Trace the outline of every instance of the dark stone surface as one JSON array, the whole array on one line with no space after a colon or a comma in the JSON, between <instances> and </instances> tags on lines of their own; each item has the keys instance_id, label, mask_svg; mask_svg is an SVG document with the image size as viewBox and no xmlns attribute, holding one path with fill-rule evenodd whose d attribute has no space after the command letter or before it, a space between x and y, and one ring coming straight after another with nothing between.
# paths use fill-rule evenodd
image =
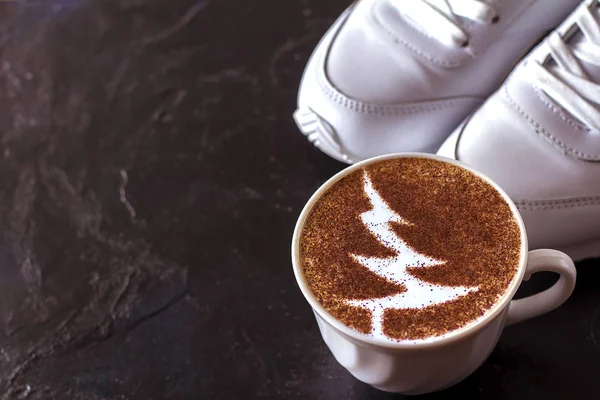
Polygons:
<instances>
[{"instance_id":1,"label":"dark stone surface","mask_svg":"<svg viewBox=\"0 0 600 400\"><path fill-rule=\"evenodd\" d=\"M343 166L318 153L296 130L291 119L299 76L314 45L347 2L312 0L53 0L3 1L0 9L0 399L174 399L385 399L390 397L355 380L335 362L320 339L311 311L296 287L289 259L289 243L296 216L314 189ZM598 260L579 264L580 282L572 299L558 311L507 330L487 363L462 384L426 398L553 399L597 397L600 387L600 266ZM533 282L531 291L548 283L543 279Z\"/></svg>"}]
</instances>

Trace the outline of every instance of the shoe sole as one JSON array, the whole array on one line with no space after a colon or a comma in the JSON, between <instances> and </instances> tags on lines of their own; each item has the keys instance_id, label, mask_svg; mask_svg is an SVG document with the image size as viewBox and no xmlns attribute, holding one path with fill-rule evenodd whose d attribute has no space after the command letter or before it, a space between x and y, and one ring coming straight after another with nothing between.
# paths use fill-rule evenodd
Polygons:
<instances>
[{"instance_id":1,"label":"shoe sole","mask_svg":"<svg viewBox=\"0 0 600 400\"><path fill-rule=\"evenodd\" d=\"M576 262L582 261L588 259L600 258L600 240L596 241L593 241L581 244L573 245L560 249L558 249L562 251L568 255Z\"/></svg>"},{"instance_id":2,"label":"shoe sole","mask_svg":"<svg viewBox=\"0 0 600 400\"><path fill-rule=\"evenodd\" d=\"M313 145L326 154L337 160L348 164L352 164L361 161L361 159L353 155L344 148L333 126L308 107L299 107L294 113L293 117L299 129L302 133Z\"/></svg>"}]
</instances>

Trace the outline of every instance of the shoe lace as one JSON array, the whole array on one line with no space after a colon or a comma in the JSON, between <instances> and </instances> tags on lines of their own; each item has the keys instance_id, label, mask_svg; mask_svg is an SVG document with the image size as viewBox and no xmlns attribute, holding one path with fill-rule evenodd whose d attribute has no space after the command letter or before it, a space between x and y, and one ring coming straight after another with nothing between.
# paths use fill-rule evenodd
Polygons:
<instances>
[{"instance_id":1,"label":"shoe lace","mask_svg":"<svg viewBox=\"0 0 600 400\"><path fill-rule=\"evenodd\" d=\"M571 49L557 31L545 40L550 50L549 56L554 62L556 66L550 70L547 62L540 62L536 61L528 63L534 86L549 96L557 104L593 131L600 133L600 112L598 108L600 104L600 85L592 81L579 62L584 61L590 65L600 68L600 24L593 15L589 7L581 7L574 22L585 39L577 49ZM598 5L597 1L590 2L594 7Z\"/></svg>"},{"instance_id":2,"label":"shoe lace","mask_svg":"<svg viewBox=\"0 0 600 400\"><path fill-rule=\"evenodd\" d=\"M495 9L492 5L485 3L485 0L391 0L401 14L405 15L418 23L426 29L427 33L439 41L446 44L456 46L465 47L469 45L469 33L464 29L463 19L468 19L479 23L492 24L498 22L499 18Z\"/></svg>"}]
</instances>

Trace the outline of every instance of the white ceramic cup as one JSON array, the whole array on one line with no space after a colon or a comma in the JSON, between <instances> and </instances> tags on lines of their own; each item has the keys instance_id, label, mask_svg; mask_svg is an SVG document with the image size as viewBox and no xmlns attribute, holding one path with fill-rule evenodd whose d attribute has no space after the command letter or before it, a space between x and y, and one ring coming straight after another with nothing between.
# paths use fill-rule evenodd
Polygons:
<instances>
[{"instance_id":1,"label":"white ceramic cup","mask_svg":"<svg viewBox=\"0 0 600 400\"><path fill-rule=\"evenodd\" d=\"M301 213L293 235L292 248L292 260L295 274L299 287L314 311L322 337L339 363L358 379L381 390L409 394L419 394L440 390L459 382L476 370L487 358L495 346L504 327L519 322L535 317L555 309L568 299L574 289L576 278L576 271L573 261L565 254L555 250L538 250L528 251L527 237L525 227L517 208L504 191L494 182L477 171L457 161L434 155L414 153L400 153L373 158L351 166L337 174L320 187L310 199ZM482 319L441 337L417 343L401 342L385 342L368 337L348 327L328 313L313 296L303 276L299 258L300 238L304 223L313 205L333 184L349 174L367 165L384 160L407 157L427 158L446 162L468 170L491 184L507 201L520 228L521 234L521 261L515 277L504 295ZM540 293L518 300L512 299L521 283L536 272L549 271L560 274L559 280L550 288Z\"/></svg>"}]
</instances>

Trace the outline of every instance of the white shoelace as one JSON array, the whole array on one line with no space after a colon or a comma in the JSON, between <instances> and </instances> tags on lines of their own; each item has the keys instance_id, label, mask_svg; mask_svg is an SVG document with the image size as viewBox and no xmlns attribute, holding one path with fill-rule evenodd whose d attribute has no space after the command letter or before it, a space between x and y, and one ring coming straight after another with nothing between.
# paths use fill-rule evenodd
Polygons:
<instances>
[{"instance_id":1,"label":"white shoelace","mask_svg":"<svg viewBox=\"0 0 600 400\"><path fill-rule=\"evenodd\" d=\"M425 28L428 34L441 42L449 45L465 47L469 44L469 36L460 20L461 17L480 23L492 24L498 21L498 16L494 7L484 2L484 0L391 0L401 13L412 19Z\"/></svg>"},{"instance_id":2,"label":"white shoelace","mask_svg":"<svg viewBox=\"0 0 600 400\"><path fill-rule=\"evenodd\" d=\"M558 33L553 33L547 40L550 50L549 56L553 59L557 67L551 70L547 66L535 61L528 64L534 85L545 93L557 104L593 131L600 134L600 85L592 81L581 66L579 60L584 61L591 65L600 67L600 23L594 16L589 8L582 8L576 20L576 24L584 37L585 41L579 45L576 50L569 47ZM593 2L589 5L597 6L597 3Z\"/></svg>"}]
</instances>

